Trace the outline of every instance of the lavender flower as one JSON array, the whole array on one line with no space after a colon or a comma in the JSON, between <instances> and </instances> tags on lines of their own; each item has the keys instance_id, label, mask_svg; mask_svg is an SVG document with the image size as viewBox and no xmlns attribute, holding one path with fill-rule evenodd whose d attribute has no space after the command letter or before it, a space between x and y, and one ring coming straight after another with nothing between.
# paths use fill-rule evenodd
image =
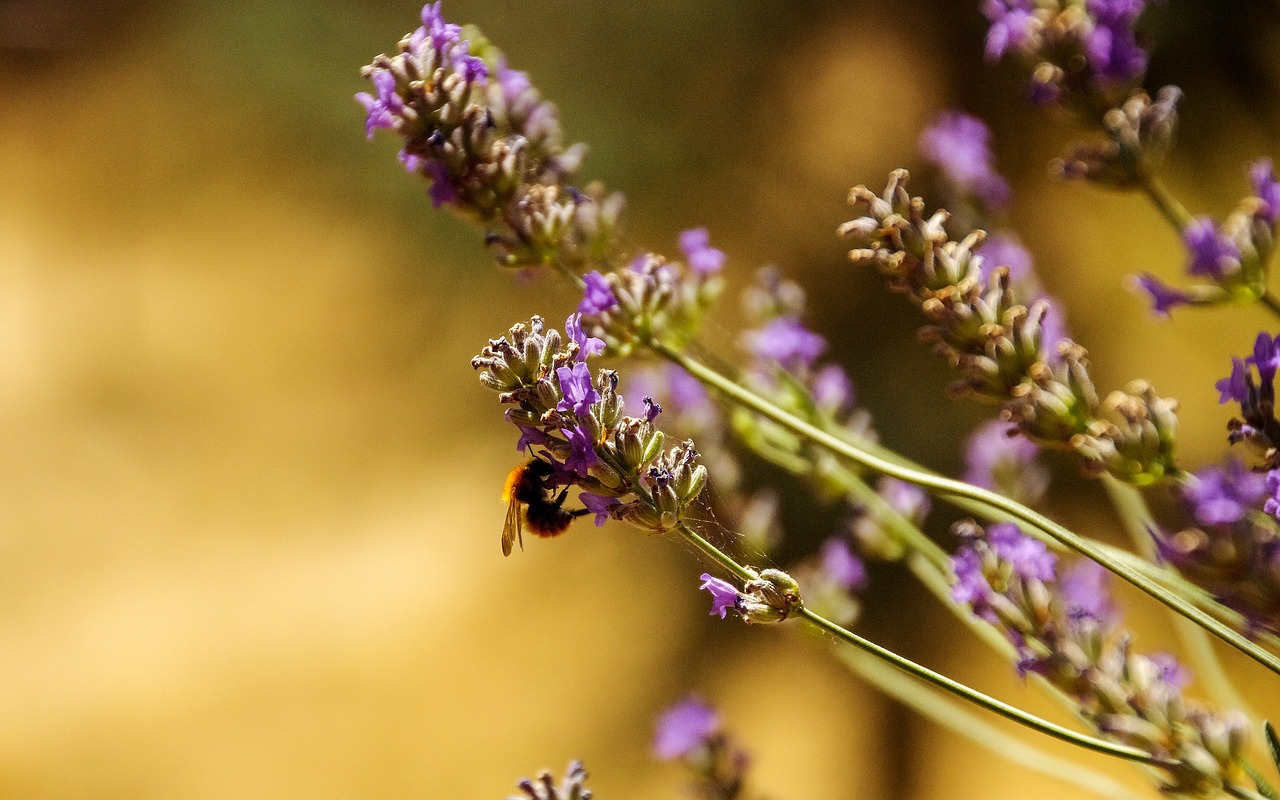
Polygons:
<instances>
[{"instance_id":1,"label":"lavender flower","mask_svg":"<svg viewBox=\"0 0 1280 800\"><path fill-rule=\"evenodd\" d=\"M851 547L843 538L831 537L823 543L820 552L823 571L838 585L846 590L859 591L865 587L867 576L865 565L854 553Z\"/></svg>"},{"instance_id":2,"label":"lavender flower","mask_svg":"<svg viewBox=\"0 0 1280 800\"><path fill-rule=\"evenodd\" d=\"M919 150L925 159L939 168L946 179L961 193L975 196L990 208L1003 208L1009 202L1010 192L1008 184L993 168L990 147L990 132L980 119L958 112L944 112L920 135Z\"/></svg>"},{"instance_id":3,"label":"lavender flower","mask_svg":"<svg viewBox=\"0 0 1280 800\"><path fill-rule=\"evenodd\" d=\"M952 563L956 580L952 596L970 605L977 616L1003 630L1018 652L1018 672L1036 672L1073 699L1082 717L1103 735L1146 750L1162 762L1159 768L1162 792L1181 797L1215 797L1243 783L1242 760L1247 749L1248 723L1241 713L1213 711L1181 696L1180 668L1165 655L1149 657L1132 652L1129 634L1118 629L1115 610L1107 597L1095 566L1079 567L1060 578L1040 543L1022 535L1014 526L995 526L986 534L972 522L956 526L964 542Z\"/></svg>"},{"instance_id":4,"label":"lavender flower","mask_svg":"<svg viewBox=\"0 0 1280 800\"><path fill-rule=\"evenodd\" d=\"M709 246L709 235L706 228L696 228L682 232L679 238L679 245L686 258L690 268L699 275L708 276L718 273L722 270L725 260L725 254L720 250Z\"/></svg>"},{"instance_id":5,"label":"lavender flower","mask_svg":"<svg viewBox=\"0 0 1280 800\"><path fill-rule=\"evenodd\" d=\"M1280 355L1280 347L1270 334L1260 331L1255 340L1253 354L1245 359L1233 358L1231 375L1214 384L1220 393L1220 404L1232 400L1240 404L1241 416L1232 419L1228 424L1228 441L1233 444L1244 442L1253 453L1262 460L1262 466L1269 470L1280 468L1280 456L1276 456L1280 443L1280 421L1274 416L1275 398L1274 380ZM1257 380L1250 366L1257 370Z\"/></svg>"},{"instance_id":6,"label":"lavender flower","mask_svg":"<svg viewBox=\"0 0 1280 800\"><path fill-rule=\"evenodd\" d=\"M618 302L611 289L609 283L602 274L597 271L591 271L584 276L584 296L578 308L579 319L583 316L596 316L617 306Z\"/></svg>"},{"instance_id":7,"label":"lavender flower","mask_svg":"<svg viewBox=\"0 0 1280 800\"><path fill-rule=\"evenodd\" d=\"M735 800L742 792L750 760L748 755L723 728L719 714L711 707L699 699L690 697L665 710L658 719L653 749L655 757L664 761L679 760L694 773L693 793L708 800Z\"/></svg>"},{"instance_id":8,"label":"lavender flower","mask_svg":"<svg viewBox=\"0 0 1280 800\"><path fill-rule=\"evenodd\" d=\"M687 757L700 748L707 747L722 728L719 714L709 705L697 698L688 698L667 709L658 720L653 747L655 758L666 761Z\"/></svg>"},{"instance_id":9,"label":"lavender flower","mask_svg":"<svg viewBox=\"0 0 1280 800\"><path fill-rule=\"evenodd\" d=\"M698 588L708 591L712 597L711 615L719 615L721 619L725 618L728 611L732 610L741 613L743 612L744 599L733 585L721 579L714 577L707 573L703 573L699 578L705 582Z\"/></svg>"},{"instance_id":10,"label":"lavender flower","mask_svg":"<svg viewBox=\"0 0 1280 800\"><path fill-rule=\"evenodd\" d=\"M1218 232L1212 220L1207 217L1199 217L1183 231L1182 238L1191 256L1186 272L1194 276L1202 276L1221 280L1228 272L1239 268L1240 252L1233 242Z\"/></svg>"},{"instance_id":11,"label":"lavender flower","mask_svg":"<svg viewBox=\"0 0 1280 800\"><path fill-rule=\"evenodd\" d=\"M890 289L906 295L921 307L930 323L920 334L962 374L951 391L1003 404L1003 413L1026 437L1043 446L1073 449L1084 458L1086 468L1095 474L1104 471L1139 485L1151 484L1174 469L1173 446L1177 423L1174 404L1159 397L1149 385L1134 381L1124 392L1113 392L1101 402L1089 377L1086 350L1063 338L1056 343L1056 359L1049 360L1044 320L1051 310L1044 298L1022 306L1005 270L998 270L985 287L978 280L981 259L973 257L986 235L977 229L958 242L951 239L944 225L949 215L944 209L926 217L924 201L905 192L906 171L896 170L882 196L861 185L851 190L850 202L865 214L841 226L838 232L853 239L852 262L876 267L887 279Z\"/></svg>"},{"instance_id":12,"label":"lavender flower","mask_svg":"<svg viewBox=\"0 0 1280 800\"><path fill-rule=\"evenodd\" d=\"M1265 475L1249 470L1237 460L1220 467L1209 467L1190 477L1182 486L1179 497L1181 514L1151 531L1160 557L1191 581L1208 591L1220 602L1242 614L1251 628L1280 631L1280 531L1273 516L1280 508L1274 497L1280 482L1280 474L1273 470Z\"/></svg>"},{"instance_id":13,"label":"lavender flower","mask_svg":"<svg viewBox=\"0 0 1280 800\"><path fill-rule=\"evenodd\" d=\"M1261 201L1262 205L1258 212L1258 217L1274 228L1280 217L1280 182L1275 177L1272 160L1263 157L1250 166L1249 173L1255 196Z\"/></svg>"},{"instance_id":14,"label":"lavender flower","mask_svg":"<svg viewBox=\"0 0 1280 800\"><path fill-rule=\"evenodd\" d=\"M1028 505L1038 502L1048 487L1050 476L1048 470L1038 459L1040 448L1024 437L1017 435L1017 430L1004 422L993 420L982 425L968 438L965 448L966 469L964 480L969 483L999 492Z\"/></svg>"},{"instance_id":15,"label":"lavender flower","mask_svg":"<svg viewBox=\"0 0 1280 800\"><path fill-rule=\"evenodd\" d=\"M774 363L791 372L802 373L809 369L826 348L826 342L824 338L806 328L796 317L779 317L767 323L763 328L744 334L744 344L754 357L764 362Z\"/></svg>"},{"instance_id":16,"label":"lavender flower","mask_svg":"<svg viewBox=\"0 0 1280 800\"><path fill-rule=\"evenodd\" d=\"M1136 278L1137 285L1148 294L1153 304L1153 310L1158 316L1168 317L1172 309L1184 305L1193 305L1196 301L1196 296L1188 291L1178 289L1165 283L1155 276L1149 273L1144 273Z\"/></svg>"}]
</instances>

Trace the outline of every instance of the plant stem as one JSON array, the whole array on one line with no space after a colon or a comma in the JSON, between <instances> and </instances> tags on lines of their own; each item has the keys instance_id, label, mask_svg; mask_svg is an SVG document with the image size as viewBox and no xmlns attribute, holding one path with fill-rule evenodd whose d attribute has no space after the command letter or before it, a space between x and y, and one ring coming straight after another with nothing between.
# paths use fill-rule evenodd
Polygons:
<instances>
[{"instance_id":1,"label":"plant stem","mask_svg":"<svg viewBox=\"0 0 1280 800\"><path fill-rule=\"evenodd\" d=\"M1144 171L1139 178L1139 185L1158 210L1170 223L1180 235L1184 229L1194 221L1193 217L1159 178Z\"/></svg>"},{"instance_id":2,"label":"plant stem","mask_svg":"<svg viewBox=\"0 0 1280 800\"><path fill-rule=\"evenodd\" d=\"M916 677L974 704L1047 735L1092 751L1128 760L1159 766L1170 766L1168 762L1137 748L1110 742L1073 731L998 700L878 645L803 607L797 611L798 616L818 630L856 647ZM701 552L744 581L758 579L755 572L739 564L731 557L713 545L682 521L674 529Z\"/></svg>"},{"instance_id":3,"label":"plant stem","mask_svg":"<svg viewBox=\"0 0 1280 800\"><path fill-rule=\"evenodd\" d=\"M967 707L934 690L923 687L869 654L851 647L840 647L837 654L843 663L869 684L938 725L964 737L999 756L1028 769L1096 794L1116 800L1141 800L1142 796L1108 776L1043 750L1007 733L971 712Z\"/></svg>"},{"instance_id":4,"label":"plant stem","mask_svg":"<svg viewBox=\"0 0 1280 800\"><path fill-rule=\"evenodd\" d=\"M1280 316L1280 298L1278 298L1267 289L1259 298L1259 301L1265 305L1269 310L1277 316Z\"/></svg>"},{"instance_id":5,"label":"plant stem","mask_svg":"<svg viewBox=\"0 0 1280 800\"><path fill-rule=\"evenodd\" d=\"M1168 590L1127 563L1116 560L1094 542L1079 536L1041 514L1001 495L963 482L905 467L867 452L820 429L793 415L735 382L659 342L647 342L651 349L680 366L700 381L741 405L804 437L838 455L874 471L928 488L943 498L965 498L1004 512L1024 523L1042 531L1063 545L1095 561L1162 603L1203 627L1279 675L1280 659L1264 650L1233 629Z\"/></svg>"}]
</instances>

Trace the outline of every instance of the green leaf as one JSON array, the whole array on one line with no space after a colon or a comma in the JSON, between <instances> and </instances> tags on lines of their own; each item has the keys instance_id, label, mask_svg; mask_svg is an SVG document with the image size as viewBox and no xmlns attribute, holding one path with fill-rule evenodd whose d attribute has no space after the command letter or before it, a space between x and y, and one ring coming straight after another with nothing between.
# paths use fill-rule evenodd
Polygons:
<instances>
[{"instance_id":1,"label":"green leaf","mask_svg":"<svg viewBox=\"0 0 1280 800\"><path fill-rule=\"evenodd\" d=\"M1263 722L1264 733L1264 737L1267 743L1269 754L1276 765L1278 770L1280 770L1280 741L1277 737L1276 731L1271 722L1268 720Z\"/></svg>"}]
</instances>

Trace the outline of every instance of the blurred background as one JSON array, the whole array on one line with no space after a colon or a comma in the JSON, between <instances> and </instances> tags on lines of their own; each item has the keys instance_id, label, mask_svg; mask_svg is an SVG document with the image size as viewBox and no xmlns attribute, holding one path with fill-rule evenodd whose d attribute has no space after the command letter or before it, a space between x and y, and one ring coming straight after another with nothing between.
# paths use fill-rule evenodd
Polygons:
<instances>
[{"instance_id":1,"label":"blurred background","mask_svg":"<svg viewBox=\"0 0 1280 800\"><path fill-rule=\"evenodd\" d=\"M414 2L1 2L0 7L0 645L0 796L19 798L503 798L522 776L585 758L597 798L678 797L683 776L649 757L654 714L691 691L712 701L755 756L755 784L772 799L984 797L1034 789L1076 795L983 754L860 686L821 646L785 631L711 621L695 581L702 569L679 546L620 527L584 526L501 559L499 489L518 457L493 395L479 386L467 361L487 340L534 312L562 320L577 300L555 280L518 281L494 268L475 228L431 209L423 187L403 174L391 136L365 142L358 69L418 24ZM1107 389L1141 376L1182 403L1181 459L1192 468L1222 457L1226 417L1211 386L1270 320L1256 308L1153 319L1125 276L1148 270L1175 281L1184 264L1177 240L1143 199L1052 181L1045 165L1074 135L1069 123L1026 107L1017 70L981 63L984 21L970 2L635 2L446 0L448 19L479 24L561 109L568 136L593 147L585 173L628 193L630 237L669 254L679 230L704 224L729 256L730 289L712 332L713 346L733 355L738 293L759 265L776 264L811 290L810 319L852 374L885 442L938 469L957 470L961 440L989 411L943 398L949 375L912 338L919 319L871 275L852 270L835 235L850 184L880 185L894 166L918 167L915 138L938 111L958 107L991 122L998 165L1015 187L1012 218ZM1156 43L1148 86L1182 85L1184 126L1168 180L1194 213L1225 214L1247 190L1246 164L1280 149L1280 5L1171 2L1147 21ZM876 569L864 629L876 639L1012 701L1048 709L895 569ZM1081 531L1113 536L1097 491L1061 460L1054 513ZM798 495L788 518L789 549L804 553L829 533ZM1174 646L1163 619L1138 602L1139 647Z\"/></svg>"}]
</instances>

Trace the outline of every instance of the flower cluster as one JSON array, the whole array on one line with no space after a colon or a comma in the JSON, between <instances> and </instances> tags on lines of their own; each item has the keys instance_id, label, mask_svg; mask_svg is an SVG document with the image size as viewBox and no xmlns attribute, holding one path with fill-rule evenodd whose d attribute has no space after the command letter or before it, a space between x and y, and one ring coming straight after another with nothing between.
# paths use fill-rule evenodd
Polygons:
<instances>
[{"instance_id":1,"label":"flower cluster","mask_svg":"<svg viewBox=\"0 0 1280 800\"><path fill-rule=\"evenodd\" d=\"M1280 215L1280 182L1276 178L1271 160L1263 158L1253 163L1249 170L1253 194L1243 199L1220 225L1208 216L1198 217L1183 229L1182 238L1188 253L1187 274L1202 281L1183 289L1169 286L1147 272L1138 278L1139 284L1151 297L1156 313L1167 316L1172 308L1183 305L1214 305L1233 302L1254 302L1266 292L1269 264L1275 245L1276 228Z\"/></svg>"},{"instance_id":2,"label":"flower cluster","mask_svg":"<svg viewBox=\"0 0 1280 800\"><path fill-rule=\"evenodd\" d=\"M520 267L559 263L578 269L609 256L616 247L616 231L622 204L620 196L608 196L596 185L581 191L570 184L586 153L582 145L565 147L556 109L541 97L525 73L510 69L501 53L476 33L444 21L438 1L422 10L422 26L401 40L395 56L379 55L364 71L375 92L356 95L366 110L366 129L370 138L377 128L390 129L404 141L399 157L407 170L428 179L433 204L450 207L490 228L486 240L503 264Z\"/></svg>"},{"instance_id":3,"label":"flower cluster","mask_svg":"<svg viewBox=\"0 0 1280 800\"><path fill-rule=\"evenodd\" d=\"M702 700L690 697L667 709L658 719L653 747L655 757L664 761L680 761L693 773L695 780L693 794L706 800L734 800L742 795L750 759L749 754L725 731L719 714Z\"/></svg>"},{"instance_id":4,"label":"flower cluster","mask_svg":"<svg viewBox=\"0 0 1280 800\"><path fill-rule=\"evenodd\" d=\"M472 361L483 385L500 392L500 402L509 406L505 416L521 431L517 450L541 448L537 457L550 466L549 485L581 488L580 499L600 526L609 518L625 520L654 533L669 530L680 522L705 485L707 472L690 440L664 450L664 434L653 423L662 409L646 397L643 417L623 416L624 401L617 389L618 375L610 370L599 370L593 377L586 358L601 347L600 341L584 335L576 314L566 321L567 343L555 329L547 329L539 316L512 327L506 335L489 343Z\"/></svg>"},{"instance_id":5,"label":"flower cluster","mask_svg":"<svg viewBox=\"0 0 1280 800\"><path fill-rule=\"evenodd\" d=\"M985 532L972 522L956 525L965 542L953 560L955 601L968 605L976 615L1004 631L1019 653L1019 673L1036 672L1073 699L1083 718L1104 735L1149 752L1159 760L1163 792L1178 797L1215 797L1235 787L1249 787L1242 760L1247 747L1247 721L1240 713L1211 710L1182 697L1185 673L1171 657L1162 654L1147 656L1132 651L1129 635L1118 628L1119 617L1102 584L1103 572L1094 562L1083 561L1072 570L1059 573L1055 556L1038 541L1024 535L1012 524L993 525Z\"/></svg>"},{"instance_id":6,"label":"flower cluster","mask_svg":"<svg viewBox=\"0 0 1280 800\"><path fill-rule=\"evenodd\" d=\"M627 355L648 343L660 341L679 348L693 338L704 315L723 289L722 268L725 254L708 246L705 228L682 233L681 244L686 254L687 262L671 261L655 254L643 254L634 259L627 268L605 273L591 271L584 276L584 297L579 307L584 328L605 342L609 355Z\"/></svg>"},{"instance_id":7,"label":"flower cluster","mask_svg":"<svg viewBox=\"0 0 1280 800\"><path fill-rule=\"evenodd\" d=\"M1182 524L1173 529L1161 528L1152 531L1160 556L1193 582L1209 591L1219 601L1242 614L1252 628L1280 632L1280 536L1275 519L1264 513L1264 507L1274 509L1275 478L1250 471L1237 461L1231 461L1224 467L1210 467L1192 476L1179 493Z\"/></svg>"},{"instance_id":8,"label":"flower cluster","mask_svg":"<svg viewBox=\"0 0 1280 800\"><path fill-rule=\"evenodd\" d=\"M569 765L562 783L557 785L549 771L543 771L537 775L535 779L522 779L516 784L528 800L591 800L593 793L584 786L588 775L581 761L573 761ZM512 798L509 800L523 800L523 798Z\"/></svg>"},{"instance_id":9,"label":"flower cluster","mask_svg":"<svg viewBox=\"0 0 1280 800\"><path fill-rule=\"evenodd\" d=\"M1037 445L1077 451L1089 472L1106 472L1138 485L1150 484L1174 470L1173 450L1176 431L1176 404L1158 396L1148 384L1139 380L1101 400L1089 376L1086 350L1068 339L1047 342L1044 321L1053 311L1045 297L1023 306L1011 285L1007 269L995 269L985 285L981 279L983 232L977 229L958 242L944 229L948 214L944 209L926 217L924 201L906 193L907 171L895 170L882 196L861 185L851 191L850 202L865 214L841 226L839 232L855 242L849 258L855 263L874 266L887 277L890 288L917 302L930 323L920 335L962 375L952 392L1002 404L1004 417Z\"/></svg>"},{"instance_id":10,"label":"flower cluster","mask_svg":"<svg viewBox=\"0 0 1280 800\"><path fill-rule=\"evenodd\" d=\"M1140 80L1146 68L1147 56L1137 41L1135 25L1145 6L1145 0L983 0L982 11L991 24L986 38L986 56L991 62L1008 55L1016 57L1031 73L1030 97L1037 103L1062 103L1066 105L1093 108L1123 95Z\"/></svg>"},{"instance_id":11,"label":"flower cluster","mask_svg":"<svg viewBox=\"0 0 1280 800\"><path fill-rule=\"evenodd\" d=\"M1103 187L1122 190L1140 187L1159 169L1174 141L1178 122L1177 107L1183 93L1177 87L1169 86L1160 89L1153 101L1144 91L1136 91L1121 104L1106 111L1099 122L1107 138L1077 142L1064 157L1053 162L1050 170L1064 178L1084 180Z\"/></svg>"}]
</instances>

